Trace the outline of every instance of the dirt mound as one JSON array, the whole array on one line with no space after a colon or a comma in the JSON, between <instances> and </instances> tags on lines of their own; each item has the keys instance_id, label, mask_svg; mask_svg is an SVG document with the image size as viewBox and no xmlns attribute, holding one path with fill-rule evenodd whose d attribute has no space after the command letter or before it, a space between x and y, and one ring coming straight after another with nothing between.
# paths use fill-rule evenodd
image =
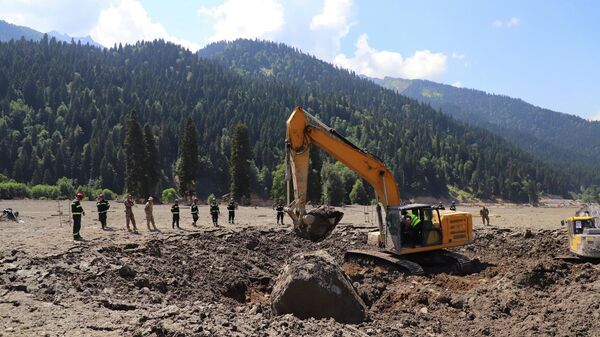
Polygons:
<instances>
[{"instance_id":1,"label":"dirt mound","mask_svg":"<svg viewBox=\"0 0 600 337\"><path fill-rule=\"evenodd\" d=\"M424 276L407 276L375 266L343 265L344 270L366 305L369 320L359 324L342 324L330 319L299 319L291 315L275 316L269 304L274 282L286 260L295 254L324 249L340 264L345 250L365 248L367 230L346 225L337 227L328 239L315 243L298 238L287 228L256 228L156 234L144 240L136 235L135 243L117 244L108 241L91 241L50 255L35 257L18 248L0 248L0 332L9 335L20 335L209 336L384 336L395 335L588 336L600 335L600 282L600 265L589 263L565 263L552 257L566 253L566 237L563 231L534 230L528 235L526 231L492 228L477 229L475 243L457 250L462 254L481 260L484 268L466 276L441 273Z\"/></svg>"},{"instance_id":2,"label":"dirt mound","mask_svg":"<svg viewBox=\"0 0 600 337\"><path fill-rule=\"evenodd\" d=\"M271 294L273 313L279 315L291 313L300 318L332 318L341 323L362 323L366 317L366 306L358 295L350 282L333 258L326 251L320 250L312 253L303 253L294 255L285 265L276 280Z\"/></svg>"}]
</instances>

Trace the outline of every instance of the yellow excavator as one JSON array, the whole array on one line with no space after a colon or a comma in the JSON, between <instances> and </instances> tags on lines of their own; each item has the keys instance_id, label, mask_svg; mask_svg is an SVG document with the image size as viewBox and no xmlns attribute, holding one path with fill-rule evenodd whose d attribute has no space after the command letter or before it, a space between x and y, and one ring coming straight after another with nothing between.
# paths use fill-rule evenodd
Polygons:
<instances>
[{"instance_id":1,"label":"yellow excavator","mask_svg":"<svg viewBox=\"0 0 600 337\"><path fill-rule=\"evenodd\" d=\"M308 172L310 146L316 146L347 166L373 187L378 202L376 209L379 230L368 234L369 249L347 251L344 257L348 260L373 260L392 264L405 272L413 274L424 274L431 266L442 265L453 265L458 273L468 271L471 260L464 256L445 249L465 245L473 241L472 215L467 212L447 211L442 207L425 204L414 204L402 205L396 182L390 169L376 156L360 148L307 112L301 107L296 107L287 121L286 140L287 179L288 183L288 206L284 209L293 220L294 230L298 236L315 241L323 240L330 234L342 218L343 213L326 206L306 211ZM290 179L293 184L294 200L290 202ZM419 225L413 227L409 221L418 217Z\"/></svg>"}]
</instances>

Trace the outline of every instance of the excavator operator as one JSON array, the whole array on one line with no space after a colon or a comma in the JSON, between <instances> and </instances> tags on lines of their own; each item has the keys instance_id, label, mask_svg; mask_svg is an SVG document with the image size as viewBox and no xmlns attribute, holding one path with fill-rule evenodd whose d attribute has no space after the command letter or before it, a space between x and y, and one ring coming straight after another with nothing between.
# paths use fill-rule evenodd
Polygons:
<instances>
[{"instance_id":1,"label":"excavator operator","mask_svg":"<svg viewBox=\"0 0 600 337\"><path fill-rule=\"evenodd\" d=\"M422 244L421 239L422 241L422 222L418 215L413 214L412 212L408 213L406 210L402 212L403 217L403 221L404 227L407 233L413 248L414 247Z\"/></svg>"}]
</instances>

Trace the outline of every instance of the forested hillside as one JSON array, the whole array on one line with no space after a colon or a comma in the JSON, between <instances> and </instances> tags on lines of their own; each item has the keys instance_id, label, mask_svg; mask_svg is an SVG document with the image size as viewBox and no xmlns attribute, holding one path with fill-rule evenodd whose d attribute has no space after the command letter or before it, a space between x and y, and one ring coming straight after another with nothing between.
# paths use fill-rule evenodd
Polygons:
<instances>
[{"instance_id":1,"label":"forested hillside","mask_svg":"<svg viewBox=\"0 0 600 337\"><path fill-rule=\"evenodd\" d=\"M391 78L375 81L382 86L396 90L402 94L430 104L435 108L471 124L483 127L499 135L535 156L573 172L580 172L590 178L598 179L600 163L600 122L588 121L576 116L557 112L535 106L521 100L502 95L488 94L482 91L464 88L460 88L424 80L404 80Z\"/></svg>"},{"instance_id":2,"label":"forested hillside","mask_svg":"<svg viewBox=\"0 0 600 337\"><path fill-rule=\"evenodd\" d=\"M44 38L39 42L15 41L0 44L0 172L21 182L53 184L61 176L71 177L84 184L92 179L115 191L122 192L126 159L123 146L128 113L135 109L142 124L147 123L156 137L160 153L161 188L175 185L173 174L183 122L190 116L198 129L201 161L197 190L200 195L226 193L229 189L228 160L233 126L240 122L246 124L252 150L251 159L253 191L266 196L271 188L272 173L282 160L285 120L295 105L302 105L348 138L382 158L394 171L403 195L444 195L448 185L467 190L481 197L497 196L525 202L538 192L565 194L579 185L577 178L556 171L483 129L470 127L415 101L285 46L278 44L243 40L209 46L201 54L215 59L200 58L179 46L159 41L107 49L62 43Z\"/></svg>"}]
</instances>

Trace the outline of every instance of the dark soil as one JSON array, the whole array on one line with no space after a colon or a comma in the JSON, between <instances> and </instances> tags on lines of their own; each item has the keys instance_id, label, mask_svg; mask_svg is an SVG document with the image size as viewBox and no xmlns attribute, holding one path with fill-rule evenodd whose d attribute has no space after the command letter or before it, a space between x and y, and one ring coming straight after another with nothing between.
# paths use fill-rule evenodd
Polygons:
<instances>
[{"instance_id":1,"label":"dark soil","mask_svg":"<svg viewBox=\"0 0 600 337\"><path fill-rule=\"evenodd\" d=\"M553 256L565 254L565 235L560 231L534 231L530 234L503 229L488 228L477 231L475 243L457 251L481 261L479 272L468 275L439 274L423 276L410 276L379 266L344 264L343 268L369 308L367 322L357 325L341 324L332 320L298 319L290 315L273 317L269 299L274 279L287 259L297 252L325 249L342 264L344 250L365 246L366 230L340 225L328 239L315 243L299 239L287 230L245 228L237 231L220 230L189 234L176 234L136 244L98 246L90 244L75 246L70 251L45 257L32 258L18 250L5 250L0 257L0 307L6 335L53 335L69 334L68 326L77 327L80 335L167 336L378 336L428 335L451 336L600 336L600 264L557 261ZM58 312L55 317L45 312Z\"/></svg>"}]
</instances>

